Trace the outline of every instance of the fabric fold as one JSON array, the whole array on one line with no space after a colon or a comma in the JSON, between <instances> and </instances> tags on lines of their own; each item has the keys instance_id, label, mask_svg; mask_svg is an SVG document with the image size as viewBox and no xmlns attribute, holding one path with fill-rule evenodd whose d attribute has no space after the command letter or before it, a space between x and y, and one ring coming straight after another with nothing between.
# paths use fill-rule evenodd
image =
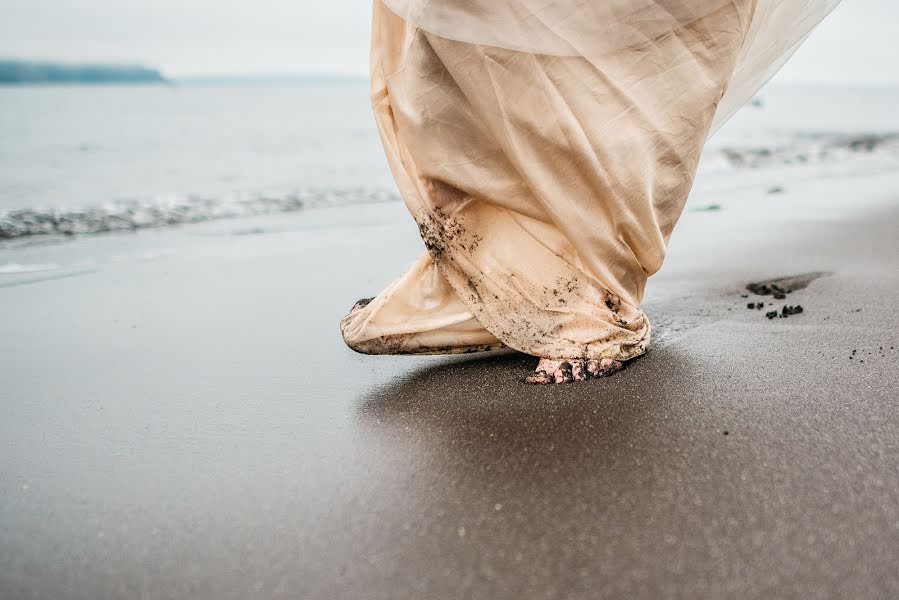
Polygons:
<instances>
[{"instance_id":1,"label":"fabric fold","mask_svg":"<svg viewBox=\"0 0 899 600\"><path fill-rule=\"evenodd\" d=\"M605 2L505 0L375 0L372 57L372 103L381 138L400 193L417 224L427 250L411 269L367 306L348 315L340 324L345 340L354 349L372 354L465 352L506 346L543 358L611 358L624 361L646 352L652 327L640 307L647 278L662 266L669 238L685 204L706 138L740 103L747 101L836 1L800 2L787 10L768 0L696 1L609 0Z\"/></svg>"}]
</instances>

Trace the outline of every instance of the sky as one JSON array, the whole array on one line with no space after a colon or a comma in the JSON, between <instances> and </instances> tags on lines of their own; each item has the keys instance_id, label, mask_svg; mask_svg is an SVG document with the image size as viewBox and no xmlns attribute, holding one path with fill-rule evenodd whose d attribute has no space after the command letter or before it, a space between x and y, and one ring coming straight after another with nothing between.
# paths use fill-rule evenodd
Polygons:
<instances>
[{"instance_id":1,"label":"sky","mask_svg":"<svg viewBox=\"0 0 899 600\"><path fill-rule=\"evenodd\" d=\"M204 75L367 75L370 32L371 2L367 0L262 0L252 3L246 0L0 0L0 58L139 63L158 68L171 78ZM899 25L899 0L845 0L807 41L779 77L780 81L858 84L899 84L899 47L895 33Z\"/></svg>"}]
</instances>

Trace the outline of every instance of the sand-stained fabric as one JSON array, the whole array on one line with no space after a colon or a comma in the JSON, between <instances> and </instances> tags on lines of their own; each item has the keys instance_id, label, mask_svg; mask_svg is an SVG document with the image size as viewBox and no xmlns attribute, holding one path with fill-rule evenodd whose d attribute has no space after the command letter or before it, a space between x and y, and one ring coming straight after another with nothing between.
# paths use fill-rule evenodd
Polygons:
<instances>
[{"instance_id":1,"label":"sand-stained fabric","mask_svg":"<svg viewBox=\"0 0 899 600\"><path fill-rule=\"evenodd\" d=\"M346 342L357 351L375 354L467 352L507 346L532 355L549 358L612 358L625 361L646 351L651 327L640 306L647 278L661 267L670 235L684 207L706 138L768 80L839 0L704 0L539 0L375 0L372 55L372 101L384 148L402 197L417 223L427 250L406 274L340 324Z\"/></svg>"}]
</instances>

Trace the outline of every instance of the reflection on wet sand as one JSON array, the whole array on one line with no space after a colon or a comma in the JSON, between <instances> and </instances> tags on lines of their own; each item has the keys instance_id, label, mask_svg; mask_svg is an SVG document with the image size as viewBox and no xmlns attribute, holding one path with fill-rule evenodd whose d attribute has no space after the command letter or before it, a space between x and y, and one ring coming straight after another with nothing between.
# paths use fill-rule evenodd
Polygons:
<instances>
[{"instance_id":1,"label":"reflection on wet sand","mask_svg":"<svg viewBox=\"0 0 899 600\"><path fill-rule=\"evenodd\" d=\"M622 561L633 566L670 562L671 546L664 541L702 514L684 516L679 507L702 505L703 492L680 482L702 479L703 473L690 470L690 455L713 452L727 440L712 424L694 420L702 395L683 394L684 382L703 380L682 349L670 348L651 353L614 377L577 384L537 388L518 383L534 359L514 353L460 360L421 370L408 378L380 388L362 399L356 410L361 449L372 460L368 484L383 491L367 495L387 505L365 507L392 524L381 543L393 556L392 564L415 569L431 578L426 589L449 585L453 573L470 572L472 562L489 582L526 589L529 577L546 579L556 569L583 571L567 584L577 589Z\"/></svg>"}]
</instances>

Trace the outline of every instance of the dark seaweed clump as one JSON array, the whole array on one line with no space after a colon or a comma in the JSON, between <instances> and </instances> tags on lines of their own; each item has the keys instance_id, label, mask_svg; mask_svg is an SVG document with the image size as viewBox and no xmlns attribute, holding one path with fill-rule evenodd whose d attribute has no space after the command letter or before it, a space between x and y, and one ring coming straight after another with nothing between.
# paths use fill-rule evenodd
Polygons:
<instances>
[{"instance_id":1,"label":"dark seaweed clump","mask_svg":"<svg viewBox=\"0 0 899 600\"><path fill-rule=\"evenodd\" d=\"M830 274L825 272L813 272L783 277L747 284L745 289L756 295L765 296L771 296L776 300L786 299L787 295L795 291L803 289L816 279ZM784 318L804 312L803 306L799 305L791 306L786 304L779 313L776 309L765 313L767 319ZM765 306L765 302L748 302L746 308L760 310ZM742 294L740 298L747 298L747 294Z\"/></svg>"},{"instance_id":2,"label":"dark seaweed clump","mask_svg":"<svg viewBox=\"0 0 899 600\"><path fill-rule=\"evenodd\" d=\"M768 319L781 318L786 318L792 315L800 314L805 311L801 305L791 306L788 305L783 307L781 312L779 314L776 310L765 313Z\"/></svg>"},{"instance_id":3,"label":"dark seaweed clump","mask_svg":"<svg viewBox=\"0 0 899 600\"><path fill-rule=\"evenodd\" d=\"M748 284L747 289L758 295L771 295L776 299L786 299L786 294L792 291L783 288L776 284Z\"/></svg>"}]
</instances>

